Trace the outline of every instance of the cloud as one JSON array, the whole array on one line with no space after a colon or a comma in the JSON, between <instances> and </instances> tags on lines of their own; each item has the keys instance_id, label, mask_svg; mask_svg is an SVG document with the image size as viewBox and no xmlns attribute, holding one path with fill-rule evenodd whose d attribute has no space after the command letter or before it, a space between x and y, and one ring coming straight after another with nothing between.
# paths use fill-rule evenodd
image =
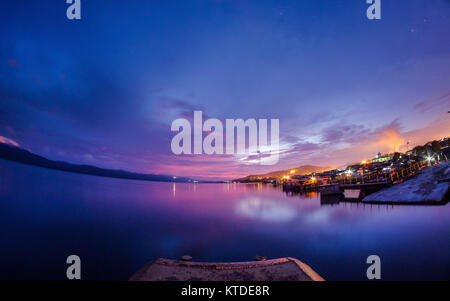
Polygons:
<instances>
[{"instance_id":1,"label":"cloud","mask_svg":"<svg viewBox=\"0 0 450 301\"><path fill-rule=\"evenodd\" d=\"M422 113L426 112L438 106L446 104L449 105L450 103L450 92L448 92L436 98L431 100L423 101L417 103L413 108L413 110L418 111L416 112Z\"/></svg>"},{"instance_id":2,"label":"cloud","mask_svg":"<svg viewBox=\"0 0 450 301\"><path fill-rule=\"evenodd\" d=\"M363 48L349 47L347 31L326 31L322 26L308 27L314 14L305 9L292 10L302 12L301 17L293 17L288 24L266 17L274 11L272 7L257 9L230 9L239 13L230 18L217 7L214 18L202 18L204 11L191 11L192 7L176 10L166 4L110 4L99 18L73 26L60 17L60 9L44 4L32 4L32 10L45 9L46 15L29 18L29 14L11 1L4 9L0 58L0 133L20 142L21 146L49 158L142 172L226 178L308 164L321 165L340 164L365 158L379 151L391 151L406 140L417 142L448 132L449 124L443 121L426 129L404 133L399 121L389 122L399 115L405 128L421 127L448 103L448 54L441 49L448 49L448 19L441 7L430 6L424 14L436 11L438 20L427 25L429 33L420 44L404 35L400 20L397 26L382 28L377 39L360 31L350 38ZM270 167L245 164L258 158L251 156L243 160L236 156L176 156L171 153L170 141L174 134L170 129L170 123L177 118L192 120L194 110L203 110L203 119L212 118L280 118L280 165ZM391 38L403 47L384 51ZM320 5L307 6L315 12L325 13ZM104 22L112 15L116 16L115 23ZM428 98L431 93L440 93L436 99ZM298 28L310 28L299 35ZM330 8L326 13L333 17L334 10ZM387 37L386 43L374 43ZM429 55L418 57L418 52Z\"/></svg>"},{"instance_id":3,"label":"cloud","mask_svg":"<svg viewBox=\"0 0 450 301\"><path fill-rule=\"evenodd\" d=\"M321 134L323 139L324 143L353 143L359 141L370 134L370 130L363 125L353 124L335 124L328 127L323 130Z\"/></svg>"},{"instance_id":4,"label":"cloud","mask_svg":"<svg viewBox=\"0 0 450 301\"><path fill-rule=\"evenodd\" d=\"M399 151L400 146L404 144L405 143L405 139L398 129L396 128L389 127L384 130L380 135L378 140L376 143L376 147L392 151Z\"/></svg>"}]
</instances>

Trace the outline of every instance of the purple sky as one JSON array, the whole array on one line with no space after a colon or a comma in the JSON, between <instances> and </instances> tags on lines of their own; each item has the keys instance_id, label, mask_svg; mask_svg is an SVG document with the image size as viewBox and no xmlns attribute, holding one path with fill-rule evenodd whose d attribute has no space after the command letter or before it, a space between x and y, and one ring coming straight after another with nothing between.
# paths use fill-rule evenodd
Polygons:
<instances>
[{"instance_id":1,"label":"purple sky","mask_svg":"<svg viewBox=\"0 0 450 301\"><path fill-rule=\"evenodd\" d=\"M0 8L0 142L13 143L52 159L141 172L170 174L203 178L224 179L304 165L338 166L371 157L378 152L403 151L407 140L413 145L450 135L450 36L450 0L382 1L382 20L370 21L365 16L366 5L364 0L256 1L189 1L83 1L81 21L70 21L65 17L66 1L18 1L3 1ZM176 156L171 153L170 142L174 135L169 128L174 119L193 115L193 110L203 110L205 116L217 118L279 118L282 152L278 166L256 165L235 156Z\"/></svg>"}]
</instances>

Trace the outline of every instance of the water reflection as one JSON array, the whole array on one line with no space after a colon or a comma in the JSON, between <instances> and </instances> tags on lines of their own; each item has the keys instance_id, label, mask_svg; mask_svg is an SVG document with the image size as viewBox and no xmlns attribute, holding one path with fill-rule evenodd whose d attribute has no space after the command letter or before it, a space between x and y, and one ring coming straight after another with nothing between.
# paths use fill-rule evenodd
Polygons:
<instances>
[{"instance_id":1,"label":"water reflection","mask_svg":"<svg viewBox=\"0 0 450 301\"><path fill-rule=\"evenodd\" d=\"M176 183L173 183L172 187L173 197L176 197Z\"/></svg>"},{"instance_id":2,"label":"water reflection","mask_svg":"<svg viewBox=\"0 0 450 301\"><path fill-rule=\"evenodd\" d=\"M256 254L274 258L288 256L299 258L314 267L326 280L364 280L366 264L365 260L369 254L379 254L384 262L383 280L448 280L450 268L450 206L432 207L365 205L354 203L334 203L330 205L321 202L319 194L297 195L286 194L280 188L262 184L249 184L161 183L105 178L54 171L0 160L0 279L65 279L65 271L60 271L67 254L80 254L84 268L84 280L125 280L145 263L159 257L178 258L186 253L201 261L241 261L252 260Z\"/></svg>"},{"instance_id":3,"label":"water reflection","mask_svg":"<svg viewBox=\"0 0 450 301\"><path fill-rule=\"evenodd\" d=\"M289 221L295 218L297 214L296 210L292 207L287 204L280 204L272 200L259 198L257 197L251 197L253 198L244 199L237 204L236 209L236 213L243 216L263 221L276 222L284 222Z\"/></svg>"}]
</instances>

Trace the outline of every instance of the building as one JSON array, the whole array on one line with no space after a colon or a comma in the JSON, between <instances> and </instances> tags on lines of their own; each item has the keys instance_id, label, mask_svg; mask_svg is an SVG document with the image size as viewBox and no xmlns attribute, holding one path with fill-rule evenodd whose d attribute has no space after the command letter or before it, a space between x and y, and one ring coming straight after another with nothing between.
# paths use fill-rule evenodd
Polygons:
<instances>
[{"instance_id":1,"label":"building","mask_svg":"<svg viewBox=\"0 0 450 301\"><path fill-rule=\"evenodd\" d=\"M381 153L378 153L378 154L374 159L370 160L370 163L377 163L386 162L392 160L392 157L388 155L381 155Z\"/></svg>"}]
</instances>

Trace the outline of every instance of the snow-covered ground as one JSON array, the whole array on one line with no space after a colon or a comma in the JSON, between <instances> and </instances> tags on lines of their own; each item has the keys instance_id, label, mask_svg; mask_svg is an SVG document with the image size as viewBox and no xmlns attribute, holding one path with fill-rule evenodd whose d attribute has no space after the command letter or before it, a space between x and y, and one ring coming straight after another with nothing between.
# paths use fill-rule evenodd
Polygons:
<instances>
[{"instance_id":1,"label":"snow-covered ground","mask_svg":"<svg viewBox=\"0 0 450 301\"><path fill-rule=\"evenodd\" d=\"M444 163L423 169L421 173L413 178L401 183L369 195L362 200L364 202L380 202L399 203L412 202L410 203L419 202L438 202L442 201L450 186L450 182L446 182L438 183L439 180L450 178L450 162Z\"/></svg>"}]
</instances>

